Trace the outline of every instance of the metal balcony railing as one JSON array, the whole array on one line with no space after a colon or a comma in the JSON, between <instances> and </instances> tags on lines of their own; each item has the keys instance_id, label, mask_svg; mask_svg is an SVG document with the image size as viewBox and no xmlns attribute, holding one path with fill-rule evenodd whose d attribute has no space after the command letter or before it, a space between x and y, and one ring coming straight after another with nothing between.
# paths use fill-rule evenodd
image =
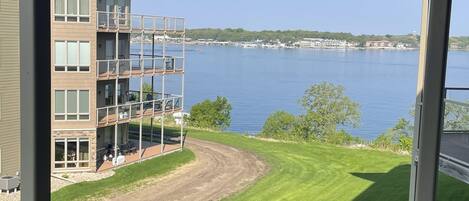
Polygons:
<instances>
[{"instance_id":1,"label":"metal balcony railing","mask_svg":"<svg viewBox=\"0 0 469 201\"><path fill-rule=\"evenodd\" d=\"M110 31L121 30L130 31L161 32L166 32L181 33L185 32L185 22L184 18L174 17L158 16L138 15L126 13L108 12L101 11L97 11L97 30L105 30Z\"/></svg>"},{"instance_id":2,"label":"metal balcony railing","mask_svg":"<svg viewBox=\"0 0 469 201\"><path fill-rule=\"evenodd\" d=\"M179 73L184 71L184 57L157 57L153 58L133 59L106 60L96 60L97 71L96 75L98 79L108 79L113 78L117 76L121 77L138 76L145 74L172 73Z\"/></svg>"},{"instance_id":3,"label":"metal balcony railing","mask_svg":"<svg viewBox=\"0 0 469 201\"><path fill-rule=\"evenodd\" d=\"M178 95L165 95L165 98L155 100L151 100L142 102L128 103L115 106L102 107L97 109L97 126L105 126L116 123L121 122L127 122L133 119L138 119L145 116L150 116L161 115L167 113L172 113L180 111L182 108L182 103L183 97Z\"/></svg>"}]
</instances>

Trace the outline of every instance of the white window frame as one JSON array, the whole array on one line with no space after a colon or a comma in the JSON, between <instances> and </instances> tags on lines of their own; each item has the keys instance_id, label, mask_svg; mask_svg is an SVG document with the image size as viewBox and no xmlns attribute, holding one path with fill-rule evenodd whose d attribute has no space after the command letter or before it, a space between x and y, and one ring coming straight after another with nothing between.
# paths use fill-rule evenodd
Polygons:
<instances>
[{"instance_id":1,"label":"white window frame","mask_svg":"<svg viewBox=\"0 0 469 201\"><path fill-rule=\"evenodd\" d=\"M56 113L55 110L55 105L54 108L54 120L57 121L90 121L91 119L90 106L91 108L91 93L89 89L55 89L54 92L54 99L55 101L55 96L57 91L64 91L65 93L64 95L65 99L64 106L65 112L63 113ZM77 93L77 112L75 113L68 113L68 91L76 91ZM88 91L88 113L80 113L80 91ZM68 119L68 115L77 115L77 119ZM64 120L58 120L55 116L60 116L64 116ZM89 117L86 119L80 119L81 115L85 116L86 115Z\"/></svg>"},{"instance_id":2,"label":"white window frame","mask_svg":"<svg viewBox=\"0 0 469 201\"><path fill-rule=\"evenodd\" d=\"M68 14L68 0L63 0L64 2L64 14L56 14L55 11L55 1L52 1L54 6L53 11L54 18L54 22L69 23L91 23L91 0L84 0L84 1L88 1L88 11L89 9L88 15L80 15L80 1L82 1L83 0L77 0L77 14ZM76 21L70 21L69 22L68 17L73 17L77 19ZM57 20L56 21L57 17L62 17L65 19L63 20ZM81 21L82 18L88 18L88 21Z\"/></svg>"},{"instance_id":3,"label":"white window frame","mask_svg":"<svg viewBox=\"0 0 469 201\"><path fill-rule=\"evenodd\" d=\"M56 151L54 151L53 157L54 161L54 169L87 169L91 167L91 147L90 138L88 137L71 137L69 138L58 138L54 139L53 144L55 149L57 141L63 140L64 142L64 161L56 161L55 158ZM68 145L69 139L70 141L75 140L77 144L76 153L77 153L76 158L78 160L73 160L69 161L67 156L68 150ZM83 140L83 142L88 142L88 160L79 160L80 146L80 140ZM86 163L89 165L85 167L80 167L80 163ZM69 162L70 163L75 163L75 167L68 167ZM63 164L64 167L60 168L56 167L57 164Z\"/></svg>"},{"instance_id":4,"label":"white window frame","mask_svg":"<svg viewBox=\"0 0 469 201\"><path fill-rule=\"evenodd\" d=\"M56 40L53 45L54 51L54 58L57 56L56 51L57 51L56 47L56 43L59 42L64 42L65 44L65 60L66 64L58 64L56 63L56 59L54 59L54 72L61 73L90 73L91 71L91 45L90 41L70 40ZM90 47L89 54L90 52L89 59L90 57L89 65L87 66L80 66L80 57L81 59L80 50L80 44L82 43L88 43ZM76 42L77 46L77 64L75 65L68 64L68 44L74 42ZM64 71L57 71L56 68L60 66L65 68ZM75 67L78 69L75 71L69 71L68 68L70 67ZM84 67L88 67L88 71L82 71L81 68Z\"/></svg>"}]
</instances>

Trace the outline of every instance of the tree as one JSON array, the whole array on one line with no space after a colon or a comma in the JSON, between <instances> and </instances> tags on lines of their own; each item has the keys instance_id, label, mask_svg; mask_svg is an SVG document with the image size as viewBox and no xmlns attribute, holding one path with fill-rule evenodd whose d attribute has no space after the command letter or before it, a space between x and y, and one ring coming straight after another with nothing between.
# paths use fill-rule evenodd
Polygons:
<instances>
[{"instance_id":1,"label":"tree","mask_svg":"<svg viewBox=\"0 0 469 201\"><path fill-rule=\"evenodd\" d=\"M200 128L206 128L210 129L223 130L229 127L231 123L231 115L230 115L232 108L227 98L223 97L217 97L215 101L205 100L192 106L190 113L190 117L188 119L189 125Z\"/></svg>"},{"instance_id":2,"label":"tree","mask_svg":"<svg viewBox=\"0 0 469 201\"><path fill-rule=\"evenodd\" d=\"M312 137L322 140L327 135L336 133L339 126L349 126L356 127L359 125L360 119L359 104L353 101L344 94L345 87L324 82L319 84L313 85L308 89L306 91L304 97L300 100L300 104L306 109L306 113L303 118L307 119L307 125L303 124L303 128L295 129L304 132L310 132L307 134L300 134L303 135L308 135L308 139Z\"/></svg>"},{"instance_id":3,"label":"tree","mask_svg":"<svg viewBox=\"0 0 469 201\"><path fill-rule=\"evenodd\" d=\"M287 112L283 111L277 111L269 116L264 124L261 136L270 138L281 139L285 140L289 138L291 134L294 127L296 121L296 117L293 115Z\"/></svg>"}]
</instances>

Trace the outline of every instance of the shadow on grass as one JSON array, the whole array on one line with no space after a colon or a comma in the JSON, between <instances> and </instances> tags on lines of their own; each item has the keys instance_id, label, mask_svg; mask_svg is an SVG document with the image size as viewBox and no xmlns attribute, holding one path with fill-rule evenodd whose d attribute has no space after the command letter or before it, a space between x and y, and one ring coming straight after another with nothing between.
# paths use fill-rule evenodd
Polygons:
<instances>
[{"instance_id":1,"label":"shadow on grass","mask_svg":"<svg viewBox=\"0 0 469 201\"><path fill-rule=\"evenodd\" d=\"M408 200L409 187L410 183L410 177L411 165L402 165L394 168L390 171L386 173L350 173L353 175L360 178L371 181L374 183L367 189L354 199L354 201L373 201L377 200L384 201L392 201L396 200L397 201Z\"/></svg>"},{"instance_id":2,"label":"shadow on grass","mask_svg":"<svg viewBox=\"0 0 469 201\"><path fill-rule=\"evenodd\" d=\"M386 173L350 173L353 175L360 178L374 182L371 186L354 199L354 201L373 201L377 200L381 201L408 200L410 181L410 177L411 165L402 165L394 168L390 171ZM442 173L439 173L438 179L437 196L437 200L446 201L456 201L469 200L469 185Z\"/></svg>"}]
</instances>

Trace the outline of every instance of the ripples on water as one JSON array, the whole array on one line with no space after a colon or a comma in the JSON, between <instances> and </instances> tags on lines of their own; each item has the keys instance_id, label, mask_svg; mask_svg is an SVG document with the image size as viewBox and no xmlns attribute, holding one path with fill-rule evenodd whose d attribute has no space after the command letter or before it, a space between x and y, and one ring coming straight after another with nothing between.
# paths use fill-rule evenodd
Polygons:
<instances>
[{"instance_id":1,"label":"ripples on water","mask_svg":"<svg viewBox=\"0 0 469 201\"><path fill-rule=\"evenodd\" d=\"M325 81L343 85L346 89L346 94L361 105L361 124L359 128L346 129L354 135L368 139L372 139L394 125L400 117L411 118L410 113L415 100L418 64L418 51L348 50L279 49L246 49L234 47L189 46L186 53L185 106L187 111L194 104L208 98L213 99L217 96L227 96L232 105L232 124L229 130L245 133L254 133L260 131L266 118L274 111L283 110L296 114L301 114L302 110L298 103L305 90L313 84ZM469 52L451 52L448 59L449 65L447 82L449 86L464 86L469 87Z\"/></svg>"}]
</instances>

